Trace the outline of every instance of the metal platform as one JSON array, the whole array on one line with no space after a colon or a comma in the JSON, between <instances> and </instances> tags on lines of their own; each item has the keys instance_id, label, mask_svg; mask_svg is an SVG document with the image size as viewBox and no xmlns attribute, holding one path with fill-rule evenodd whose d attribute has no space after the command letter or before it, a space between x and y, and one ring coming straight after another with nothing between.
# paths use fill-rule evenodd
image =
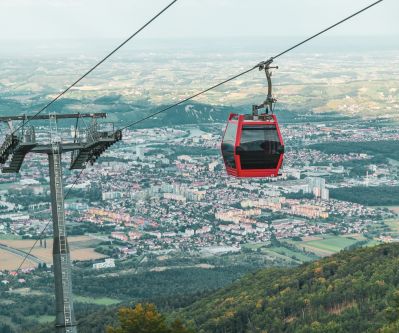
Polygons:
<instances>
[{"instance_id":1,"label":"metal platform","mask_svg":"<svg viewBox=\"0 0 399 333\"><path fill-rule=\"evenodd\" d=\"M93 164L101 154L107 150L111 146L122 139L122 135L120 131L114 132L100 132L93 141L89 142L82 148L78 150L75 150L72 152L70 169L84 169L87 163Z\"/></svg>"},{"instance_id":2,"label":"metal platform","mask_svg":"<svg viewBox=\"0 0 399 333\"><path fill-rule=\"evenodd\" d=\"M13 151L10 161L9 166L5 167L2 168L2 172L5 173L18 173L23 163L25 157L31 150L37 146L37 144L35 143L22 143L17 145L15 149Z\"/></svg>"},{"instance_id":3,"label":"metal platform","mask_svg":"<svg viewBox=\"0 0 399 333\"><path fill-rule=\"evenodd\" d=\"M97 119L106 117L106 113L66 114L53 114L41 115L35 117L23 115L18 116L0 117L0 122L7 122L11 134L5 136L5 140L0 147L0 167L3 173L18 173L27 154L31 153L48 155L49 163L51 202L53 222L53 257L55 288L56 318L55 333L76 333L77 329L74 311L71 272L71 260L67 237L64 203L62 168L62 153L72 152L71 169L84 169L87 163L93 164L110 146L123 138L120 130L115 131L113 123L110 130L100 130L101 124L97 124ZM23 126L27 120L49 120L49 133L50 143L45 139L37 143L34 126ZM72 140L64 140L58 130L58 121L64 119L77 119ZM79 134L78 122L80 118L91 118L91 123L81 138ZM22 126L18 127L18 134L13 131L12 121L23 121Z\"/></svg>"}]
</instances>

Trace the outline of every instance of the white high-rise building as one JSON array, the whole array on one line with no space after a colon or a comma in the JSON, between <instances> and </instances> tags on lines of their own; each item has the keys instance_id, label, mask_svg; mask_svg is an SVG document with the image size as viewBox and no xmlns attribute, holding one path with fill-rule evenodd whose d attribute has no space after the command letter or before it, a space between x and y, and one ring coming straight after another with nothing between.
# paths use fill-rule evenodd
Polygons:
<instances>
[{"instance_id":1,"label":"white high-rise building","mask_svg":"<svg viewBox=\"0 0 399 333\"><path fill-rule=\"evenodd\" d=\"M326 183L324 178L316 177L309 177L307 178L308 186L308 193L313 193L316 198L320 198L323 200L329 200L329 191L326 187Z\"/></svg>"},{"instance_id":2,"label":"white high-rise building","mask_svg":"<svg viewBox=\"0 0 399 333\"><path fill-rule=\"evenodd\" d=\"M144 160L145 154L145 147L141 146L136 146L136 156L137 158L142 160L143 158Z\"/></svg>"},{"instance_id":3,"label":"white high-rise building","mask_svg":"<svg viewBox=\"0 0 399 333\"><path fill-rule=\"evenodd\" d=\"M326 188L325 188L321 190L321 199L324 200L329 201L329 190Z\"/></svg>"}]
</instances>

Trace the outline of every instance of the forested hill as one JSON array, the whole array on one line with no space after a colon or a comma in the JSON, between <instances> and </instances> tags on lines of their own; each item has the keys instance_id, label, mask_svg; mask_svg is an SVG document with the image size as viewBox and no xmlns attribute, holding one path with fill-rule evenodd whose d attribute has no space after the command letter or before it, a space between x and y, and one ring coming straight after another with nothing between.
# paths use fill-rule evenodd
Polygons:
<instances>
[{"instance_id":1,"label":"forested hill","mask_svg":"<svg viewBox=\"0 0 399 333\"><path fill-rule=\"evenodd\" d=\"M228 332L232 333L245 332L258 333L293 332L299 333L326 332L336 333L375 332L387 333L399 331L399 244L384 244L376 247L342 252L334 256L300 266L296 268L284 269L273 268L262 270L246 276L233 284L193 304L177 313L177 315L197 328L198 332L217 333Z\"/></svg>"},{"instance_id":2,"label":"forested hill","mask_svg":"<svg viewBox=\"0 0 399 333\"><path fill-rule=\"evenodd\" d=\"M238 280L229 286L198 300L187 307L166 313L166 308L161 309L170 322L178 317L196 333L275 333L284 332L307 333L399 333L399 244L383 244L375 247L342 252L333 256L292 268L277 268L263 269ZM109 324L116 325L117 309L113 307L94 312L90 311L79 320L79 333L104 332L105 326ZM53 323L32 329L34 333L53 333Z\"/></svg>"},{"instance_id":3,"label":"forested hill","mask_svg":"<svg viewBox=\"0 0 399 333\"><path fill-rule=\"evenodd\" d=\"M155 105L147 100L131 101L126 99L120 95L111 95L92 100L82 99L64 98L52 106L52 111L59 113L77 112L83 104L86 105L86 109L95 112L106 112L108 121L115 122L117 127L121 127L149 116L166 108L171 105ZM177 125L213 123L225 123L230 113L250 113L252 109L250 105L240 106L232 106L212 105L200 103L194 101L183 104L161 113L135 126L135 128L148 128L164 126L173 126ZM313 114L306 110L299 112L287 111L283 105L279 104L276 113L282 124L292 122L335 121L349 118L334 113ZM0 115L4 116L13 114L16 109L20 110L20 113L34 113L43 106L43 101L42 96L32 98L30 103L19 102L12 99L0 96ZM64 126L74 125L73 121L65 121Z\"/></svg>"}]
</instances>

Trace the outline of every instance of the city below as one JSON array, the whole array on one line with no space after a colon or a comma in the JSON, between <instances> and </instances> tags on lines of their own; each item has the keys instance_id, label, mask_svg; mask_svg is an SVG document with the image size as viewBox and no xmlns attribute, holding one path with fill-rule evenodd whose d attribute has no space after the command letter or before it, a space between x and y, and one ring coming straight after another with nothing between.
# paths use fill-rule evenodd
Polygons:
<instances>
[{"instance_id":1,"label":"city below","mask_svg":"<svg viewBox=\"0 0 399 333\"><path fill-rule=\"evenodd\" d=\"M252 104L260 104L266 96L264 73L250 74L247 80L240 79L141 124L123 131L123 140L113 145L92 165L88 164L84 171L68 170L72 159L65 152L62 159L67 231L72 263L73 298L81 313L87 304L94 307L157 299L162 305L177 294L190 298L225 286L247 273L266 267L296 266L346 250L399 241L399 172L397 119L399 104L399 83L392 79L399 58L396 52L386 51L378 55L378 66L375 54L304 54L287 57L279 70L273 70L274 91L278 100L275 110L284 140L285 150L283 167L279 177L242 179L227 176L220 150L221 139L229 113L250 113ZM47 155L27 154L19 174L0 173L0 296L0 319L11 325L45 324L54 321L54 311L48 311L49 298L53 303L53 231L48 160ZM168 105L226 77L226 71L234 73L262 58L260 54L241 53L224 58L214 54L197 55L183 50L178 58L166 61L167 54L139 52L134 62L121 57L103 71L95 73L51 109L56 113L107 112L107 120L98 120L99 126L120 128ZM0 116L31 113L47 102L59 88L60 80L67 82L94 61L85 57L76 62L34 57L28 60L0 59ZM87 123L82 119L76 132L74 122L59 125L58 132L64 141L88 138ZM38 302L36 317L9 319L7 312L25 306L26 300ZM48 122L38 121L35 128L37 142L49 142ZM3 123L0 133L1 143L9 130Z\"/></svg>"},{"instance_id":2,"label":"city below","mask_svg":"<svg viewBox=\"0 0 399 333\"><path fill-rule=\"evenodd\" d=\"M184 126L126 131L124 142L110 149L94 166L88 166L70 192L66 200L66 213L71 240L73 260L99 259L112 253L111 257L121 260L146 253L169 254L175 251L197 252L207 255L239 251L251 245L269 244L272 238L289 240L299 252L305 250L323 256L335 252L324 249L322 240L328 235L344 238L349 245L356 241L378 242L396 240L389 232L381 232L385 221L396 217L395 208L390 210L380 205L367 205L342 199L353 187L361 187L366 191L383 187L399 188L398 162L367 153L339 152L340 144L350 142L353 146L398 141L399 135L395 127L365 120L332 118L321 121L283 124L282 130L287 150L282 175L276 178L264 179L238 179L227 176L218 148L224 124L204 124L199 127ZM50 266L52 229L49 196L49 178L45 157L33 156L17 175L1 175L0 196L0 232L4 237L1 242L2 260L12 257L4 268L11 271L19 266L17 249L22 251L44 232L48 240L32 250L35 260L27 260L23 268L37 267L37 259ZM74 249L73 235L86 235L87 239L105 244L94 248ZM65 193L72 187L76 174L66 170ZM65 159L65 171L69 161Z\"/></svg>"}]
</instances>

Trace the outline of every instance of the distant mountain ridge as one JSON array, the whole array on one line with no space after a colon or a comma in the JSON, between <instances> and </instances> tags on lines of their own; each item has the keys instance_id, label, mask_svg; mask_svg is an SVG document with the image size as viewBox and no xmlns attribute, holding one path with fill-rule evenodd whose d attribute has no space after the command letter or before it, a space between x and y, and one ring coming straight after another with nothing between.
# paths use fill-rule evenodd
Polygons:
<instances>
[{"instance_id":1,"label":"distant mountain ridge","mask_svg":"<svg viewBox=\"0 0 399 333\"><path fill-rule=\"evenodd\" d=\"M159 114L144 122L141 126L149 127L158 126L168 126L188 124L198 124L218 122L225 122L231 112L242 112L244 108L220 106L214 106L196 103L189 103L180 105L160 114ZM118 113L118 121L122 117L124 121L128 120L133 121L140 119L157 112L169 106L167 105L162 105L160 106L149 106L139 109L132 110L123 114Z\"/></svg>"},{"instance_id":2,"label":"distant mountain ridge","mask_svg":"<svg viewBox=\"0 0 399 333\"><path fill-rule=\"evenodd\" d=\"M56 113L79 112L106 112L108 115L108 120L124 125L128 122L136 121L162 109L168 107L168 105L154 105L145 100L135 101L129 101L118 95L111 95L98 98L93 101L83 101L67 98L59 101L51 106L51 111ZM230 113L250 112L246 107L213 106L194 102L182 104L156 116L145 122L139 127L150 127L162 125L170 125L193 124L219 122L224 122ZM0 115L7 115L14 114L17 108L21 114L33 114L43 107L43 103L40 99L36 99L31 103L28 104L4 97L0 99Z\"/></svg>"},{"instance_id":3,"label":"distant mountain ridge","mask_svg":"<svg viewBox=\"0 0 399 333\"><path fill-rule=\"evenodd\" d=\"M51 106L51 111L56 113L79 112L106 112L108 121L112 121L121 126L125 125L129 122L133 122L139 120L159 111L168 105L155 106L145 101L132 102L126 101L120 96L104 96L92 102L87 103L72 99L65 99ZM249 112L246 107L238 107L214 106L193 102L180 105L156 116L135 127L150 127L167 126L189 124L197 124L219 122L225 122L231 112L236 113ZM42 105L36 102L35 105L20 105L14 100L4 99L0 99L0 115L6 115L15 114L15 109L19 109L21 114L25 113L30 114L38 110Z\"/></svg>"},{"instance_id":4,"label":"distant mountain ridge","mask_svg":"<svg viewBox=\"0 0 399 333\"><path fill-rule=\"evenodd\" d=\"M107 121L114 122L117 127L121 127L129 123L137 121L161 110L168 107L170 104L162 105L155 105L147 100L130 101L121 95L107 95L93 100L82 100L67 98L62 99L53 104L48 110L57 113L100 112L107 112ZM146 120L135 126L135 128L145 128L180 125L190 124L190 125L210 123L225 123L230 113L251 113L251 105L235 106L212 105L189 101L168 110ZM29 103L25 102L19 102L14 99L0 96L0 115L30 114L34 114L46 104L41 97L34 97ZM312 121L336 120L339 115L330 113L318 114L313 114L306 110L298 111L288 111L282 105L275 111L278 117L281 122ZM75 123L66 121L62 123L67 126Z\"/></svg>"}]
</instances>

